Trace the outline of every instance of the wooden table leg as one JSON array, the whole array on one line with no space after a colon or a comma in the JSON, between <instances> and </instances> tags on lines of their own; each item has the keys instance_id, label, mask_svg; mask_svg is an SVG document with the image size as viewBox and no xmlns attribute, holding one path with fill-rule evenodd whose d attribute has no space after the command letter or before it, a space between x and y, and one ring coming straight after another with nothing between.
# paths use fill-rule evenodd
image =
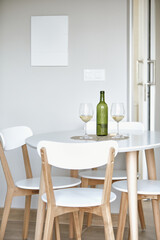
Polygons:
<instances>
[{"instance_id":1,"label":"wooden table leg","mask_svg":"<svg viewBox=\"0 0 160 240\"><path fill-rule=\"evenodd\" d=\"M154 149L147 149L149 150L145 150L146 158L147 165L148 171L148 175L149 179L156 180L157 176L156 178L156 167L154 153Z\"/></svg>"},{"instance_id":2,"label":"wooden table leg","mask_svg":"<svg viewBox=\"0 0 160 240\"><path fill-rule=\"evenodd\" d=\"M146 159L148 171L148 175L149 179L154 180L156 180L157 179L156 174L156 166L155 162L154 149L149 149L145 151L146 155ZM159 202L156 200L152 200L152 204L154 219L155 224L156 232L157 239L160 239L160 230L159 232L160 226L160 217Z\"/></svg>"},{"instance_id":3,"label":"wooden table leg","mask_svg":"<svg viewBox=\"0 0 160 240\"><path fill-rule=\"evenodd\" d=\"M42 201L41 196L45 191L45 188L43 176L43 172L41 170L41 174L40 189L39 193L38 206L37 212L36 223L35 236L35 240L40 240L42 239L43 229L44 224L45 212L46 204Z\"/></svg>"},{"instance_id":4,"label":"wooden table leg","mask_svg":"<svg viewBox=\"0 0 160 240\"><path fill-rule=\"evenodd\" d=\"M134 152L127 152L126 155L126 164L127 170L128 188L128 194L129 212L130 232L130 240L138 240L138 216L137 191L137 153L136 151Z\"/></svg>"},{"instance_id":5,"label":"wooden table leg","mask_svg":"<svg viewBox=\"0 0 160 240\"><path fill-rule=\"evenodd\" d=\"M78 178L78 170L70 170L70 176L76 178Z\"/></svg>"}]
</instances>

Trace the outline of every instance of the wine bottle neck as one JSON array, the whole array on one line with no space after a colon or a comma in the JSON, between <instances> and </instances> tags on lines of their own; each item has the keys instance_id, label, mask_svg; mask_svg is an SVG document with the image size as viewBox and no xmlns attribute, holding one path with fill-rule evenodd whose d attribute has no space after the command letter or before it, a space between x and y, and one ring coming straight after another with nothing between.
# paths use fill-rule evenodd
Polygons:
<instances>
[{"instance_id":1,"label":"wine bottle neck","mask_svg":"<svg viewBox=\"0 0 160 240\"><path fill-rule=\"evenodd\" d=\"M105 96L103 91L101 94L100 92L100 102L105 102Z\"/></svg>"}]
</instances>

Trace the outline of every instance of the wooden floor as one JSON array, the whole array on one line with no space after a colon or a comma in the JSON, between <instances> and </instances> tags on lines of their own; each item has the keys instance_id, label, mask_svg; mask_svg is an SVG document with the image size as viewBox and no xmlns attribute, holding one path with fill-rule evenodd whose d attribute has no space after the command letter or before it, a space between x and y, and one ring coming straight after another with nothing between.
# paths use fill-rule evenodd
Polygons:
<instances>
[{"instance_id":1,"label":"wooden floor","mask_svg":"<svg viewBox=\"0 0 160 240\"><path fill-rule=\"evenodd\" d=\"M140 226L139 229L139 239L142 240L156 240L155 231L153 220L153 216L152 212L151 203L150 201L145 201L143 204L145 216L146 224L147 227L145 231L141 231ZM22 222L21 218L19 219L16 218L16 220L12 219L9 220L4 240L21 240L22 238ZM85 225L83 231L82 236L82 240L104 240L104 231L103 226L92 226L88 228L87 229ZM60 225L61 235L61 239L64 240L69 240L68 233L69 228L67 224L62 224ZM34 238L35 225L35 221L31 222L30 221L29 234L28 240L33 240ZM128 239L128 227L126 226L124 239ZM114 228L115 236L116 234L116 228Z\"/></svg>"}]
</instances>

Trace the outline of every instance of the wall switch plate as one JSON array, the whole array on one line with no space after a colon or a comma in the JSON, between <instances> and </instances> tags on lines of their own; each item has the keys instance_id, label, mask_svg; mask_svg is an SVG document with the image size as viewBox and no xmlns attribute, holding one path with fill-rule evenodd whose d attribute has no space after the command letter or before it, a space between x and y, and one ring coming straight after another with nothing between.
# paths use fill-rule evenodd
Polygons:
<instances>
[{"instance_id":1,"label":"wall switch plate","mask_svg":"<svg viewBox=\"0 0 160 240\"><path fill-rule=\"evenodd\" d=\"M84 69L84 81L105 81L105 70L103 69Z\"/></svg>"}]
</instances>

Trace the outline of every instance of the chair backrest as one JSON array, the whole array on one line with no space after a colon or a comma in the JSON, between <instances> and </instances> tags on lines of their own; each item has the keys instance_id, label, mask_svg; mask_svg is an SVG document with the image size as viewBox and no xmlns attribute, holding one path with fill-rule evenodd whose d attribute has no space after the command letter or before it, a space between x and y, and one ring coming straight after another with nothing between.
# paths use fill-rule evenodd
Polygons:
<instances>
[{"instance_id":1,"label":"chair backrest","mask_svg":"<svg viewBox=\"0 0 160 240\"><path fill-rule=\"evenodd\" d=\"M119 123L120 127L120 130L124 131L125 130L141 130L143 131L144 129L144 125L140 122L123 122L123 121ZM87 123L87 133L90 134L96 134L96 121L91 121ZM108 125L109 132L113 131L117 129L117 124L114 120L114 122L109 122Z\"/></svg>"},{"instance_id":2,"label":"chair backrest","mask_svg":"<svg viewBox=\"0 0 160 240\"><path fill-rule=\"evenodd\" d=\"M4 151L5 149L6 151L15 149L19 147L22 147L23 157L25 167L26 175L27 178L32 178L32 174L31 167L28 154L27 147L25 143L26 138L27 138L33 135L32 131L29 127L23 126L15 126L17 127L13 127L5 129L0 132L0 157L3 169L7 183L8 186L13 187L15 186L14 183L7 161Z\"/></svg>"},{"instance_id":3,"label":"chair backrest","mask_svg":"<svg viewBox=\"0 0 160 240\"><path fill-rule=\"evenodd\" d=\"M42 155L40 151L43 147L45 149L47 156L48 163L53 166L66 169L87 169L97 167L104 165L108 162L109 156L109 152L110 148L114 148L115 150L115 156L117 153L118 149L118 145L116 141L97 142L83 143L62 143L47 141L41 141L38 145L37 149L40 156Z\"/></svg>"},{"instance_id":4,"label":"chair backrest","mask_svg":"<svg viewBox=\"0 0 160 240\"><path fill-rule=\"evenodd\" d=\"M33 135L32 131L29 127L23 126L15 126L17 127L13 127L5 129L0 132L0 139L2 143L3 149L6 150L10 150L15 149L24 145L25 143L26 138L27 138Z\"/></svg>"}]
</instances>

